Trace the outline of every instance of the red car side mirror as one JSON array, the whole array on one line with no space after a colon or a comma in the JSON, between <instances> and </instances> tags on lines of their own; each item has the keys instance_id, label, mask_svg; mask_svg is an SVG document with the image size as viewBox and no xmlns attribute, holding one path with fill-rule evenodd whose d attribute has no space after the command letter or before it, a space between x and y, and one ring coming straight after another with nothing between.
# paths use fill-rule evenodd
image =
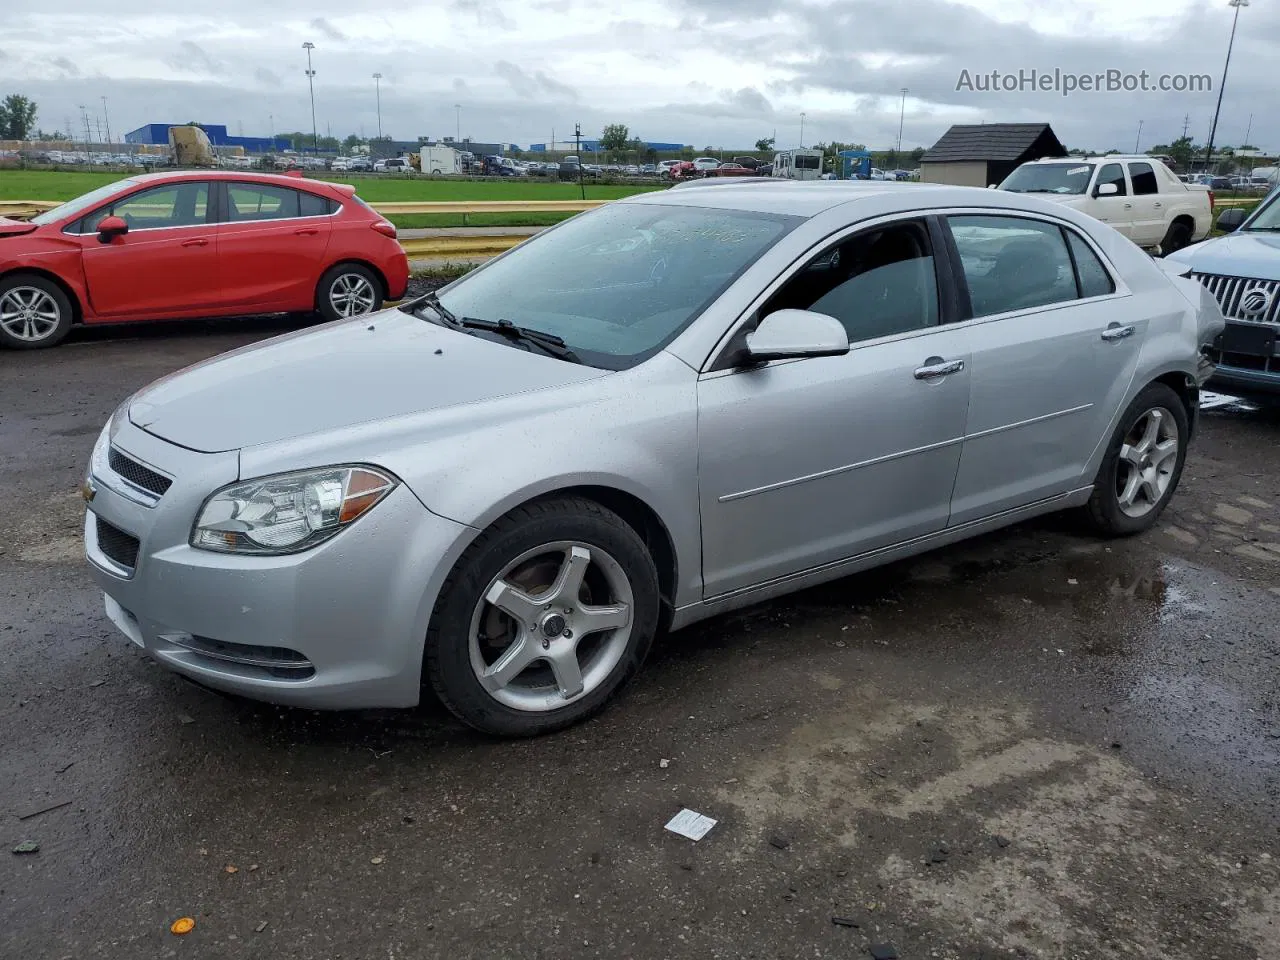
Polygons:
<instances>
[{"instance_id":1,"label":"red car side mirror","mask_svg":"<svg viewBox=\"0 0 1280 960\"><path fill-rule=\"evenodd\" d=\"M117 216L107 216L98 223L98 236L101 243L109 243L115 238L128 233L129 225L125 220Z\"/></svg>"}]
</instances>

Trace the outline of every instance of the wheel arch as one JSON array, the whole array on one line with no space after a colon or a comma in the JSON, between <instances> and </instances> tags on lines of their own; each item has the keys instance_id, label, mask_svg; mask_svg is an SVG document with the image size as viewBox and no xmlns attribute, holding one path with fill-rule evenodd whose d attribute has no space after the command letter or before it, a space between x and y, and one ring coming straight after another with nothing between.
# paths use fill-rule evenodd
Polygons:
<instances>
[{"instance_id":1,"label":"wheel arch","mask_svg":"<svg viewBox=\"0 0 1280 960\"><path fill-rule=\"evenodd\" d=\"M57 274L42 268L22 265L0 272L0 284L16 276L35 276L48 281L57 286L67 297L72 309L72 324L83 323L84 308L79 295L62 277Z\"/></svg>"},{"instance_id":2,"label":"wheel arch","mask_svg":"<svg viewBox=\"0 0 1280 960\"><path fill-rule=\"evenodd\" d=\"M1160 383L1170 387L1182 402L1189 424L1189 432L1193 436L1196 430L1198 417L1200 389L1194 377L1182 371L1168 371L1153 378L1148 384Z\"/></svg>"},{"instance_id":3,"label":"wheel arch","mask_svg":"<svg viewBox=\"0 0 1280 960\"><path fill-rule=\"evenodd\" d=\"M385 302L389 294L389 282L383 271L373 263L360 257L345 257L335 261L325 268L316 284L315 295L315 300L317 307L320 299L320 287L326 277L337 268L349 265L359 266L370 271L381 286L381 296Z\"/></svg>"}]
</instances>

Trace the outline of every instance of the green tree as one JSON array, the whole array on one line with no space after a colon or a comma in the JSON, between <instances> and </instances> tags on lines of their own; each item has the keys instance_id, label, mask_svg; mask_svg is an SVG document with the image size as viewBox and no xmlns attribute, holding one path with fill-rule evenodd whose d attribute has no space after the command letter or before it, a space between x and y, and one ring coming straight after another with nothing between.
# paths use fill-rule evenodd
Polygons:
<instances>
[{"instance_id":1,"label":"green tree","mask_svg":"<svg viewBox=\"0 0 1280 960\"><path fill-rule=\"evenodd\" d=\"M9 93L0 104L0 139L15 140L26 140L34 129L37 112L37 103L22 95Z\"/></svg>"},{"instance_id":2,"label":"green tree","mask_svg":"<svg viewBox=\"0 0 1280 960\"><path fill-rule=\"evenodd\" d=\"M352 133L345 138L342 143L345 150L349 152L353 151L357 147L362 145L366 142L356 134Z\"/></svg>"},{"instance_id":3,"label":"green tree","mask_svg":"<svg viewBox=\"0 0 1280 960\"><path fill-rule=\"evenodd\" d=\"M759 138L755 143L755 150L759 152L767 152L774 149L775 137Z\"/></svg>"},{"instance_id":4,"label":"green tree","mask_svg":"<svg viewBox=\"0 0 1280 960\"><path fill-rule=\"evenodd\" d=\"M608 124L604 128L600 138L600 147L611 154L616 155L626 149L630 135L628 127L624 124Z\"/></svg>"},{"instance_id":5,"label":"green tree","mask_svg":"<svg viewBox=\"0 0 1280 960\"><path fill-rule=\"evenodd\" d=\"M926 152L925 148L921 147L917 147L911 151L910 158L913 163L918 165Z\"/></svg>"},{"instance_id":6,"label":"green tree","mask_svg":"<svg viewBox=\"0 0 1280 960\"><path fill-rule=\"evenodd\" d=\"M1175 140L1170 144L1162 144L1151 148L1148 153L1166 155L1172 158L1177 169L1189 170L1193 156L1203 152L1201 148L1193 143L1188 135Z\"/></svg>"}]
</instances>

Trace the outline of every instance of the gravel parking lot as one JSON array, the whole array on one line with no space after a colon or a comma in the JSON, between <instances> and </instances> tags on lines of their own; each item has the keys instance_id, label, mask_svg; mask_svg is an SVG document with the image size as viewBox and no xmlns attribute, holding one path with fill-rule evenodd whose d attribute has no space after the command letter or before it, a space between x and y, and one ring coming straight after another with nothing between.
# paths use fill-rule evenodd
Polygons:
<instances>
[{"instance_id":1,"label":"gravel parking lot","mask_svg":"<svg viewBox=\"0 0 1280 960\"><path fill-rule=\"evenodd\" d=\"M1077 534L1067 518L1043 520L732 615L663 639L631 691L597 720L557 736L522 742L492 742L465 730L434 703L413 711L335 715L286 710L213 695L154 666L109 625L82 562L78 484L95 436L114 406L146 382L193 361L288 329L282 319L81 331L59 350L0 354L0 476L7 494L0 537L0 956L17 958L814 957L900 956L904 958L1147 957L1275 960L1280 945L1280 413L1228 403L1206 412L1179 492L1155 532L1108 544ZM719 820L696 845L662 829L683 806ZM184 938L168 932L178 917L196 920ZM9 853L26 840L39 852Z\"/></svg>"}]
</instances>

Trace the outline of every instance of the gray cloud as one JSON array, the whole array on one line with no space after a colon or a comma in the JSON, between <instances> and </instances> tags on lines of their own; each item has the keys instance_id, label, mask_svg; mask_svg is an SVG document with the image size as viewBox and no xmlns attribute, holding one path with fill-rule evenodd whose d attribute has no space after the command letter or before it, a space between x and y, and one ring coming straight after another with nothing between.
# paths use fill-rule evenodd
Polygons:
<instances>
[{"instance_id":1,"label":"gray cloud","mask_svg":"<svg viewBox=\"0 0 1280 960\"><path fill-rule=\"evenodd\" d=\"M337 41L342 41L347 39L346 35L327 19L323 17L316 17L310 21L310 27L319 32L329 39Z\"/></svg>"},{"instance_id":2,"label":"gray cloud","mask_svg":"<svg viewBox=\"0 0 1280 960\"><path fill-rule=\"evenodd\" d=\"M276 87L280 85L281 79L278 74L264 67L257 67L254 71L254 77L257 82L266 86Z\"/></svg>"},{"instance_id":3,"label":"gray cloud","mask_svg":"<svg viewBox=\"0 0 1280 960\"><path fill-rule=\"evenodd\" d=\"M73 62L65 57L57 57L50 61L51 65L60 70L66 75L70 77L75 77L80 75L80 68ZM4 54L0 51L0 58Z\"/></svg>"},{"instance_id":4,"label":"gray cloud","mask_svg":"<svg viewBox=\"0 0 1280 960\"><path fill-rule=\"evenodd\" d=\"M165 58L165 63L175 71L181 73L193 73L219 75L225 71L225 66L200 46L191 41L182 41L175 53Z\"/></svg>"},{"instance_id":5,"label":"gray cloud","mask_svg":"<svg viewBox=\"0 0 1280 960\"><path fill-rule=\"evenodd\" d=\"M473 16L478 24L483 27L504 30L513 30L515 25L509 17L502 13L494 4L493 0L454 0L453 7L457 11Z\"/></svg>"},{"instance_id":6,"label":"gray cloud","mask_svg":"<svg viewBox=\"0 0 1280 960\"><path fill-rule=\"evenodd\" d=\"M543 71L528 72L507 60L499 60L494 65L494 72L508 83L514 93L527 98L542 97L561 100L576 100L579 94L571 87L551 77Z\"/></svg>"}]
</instances>

